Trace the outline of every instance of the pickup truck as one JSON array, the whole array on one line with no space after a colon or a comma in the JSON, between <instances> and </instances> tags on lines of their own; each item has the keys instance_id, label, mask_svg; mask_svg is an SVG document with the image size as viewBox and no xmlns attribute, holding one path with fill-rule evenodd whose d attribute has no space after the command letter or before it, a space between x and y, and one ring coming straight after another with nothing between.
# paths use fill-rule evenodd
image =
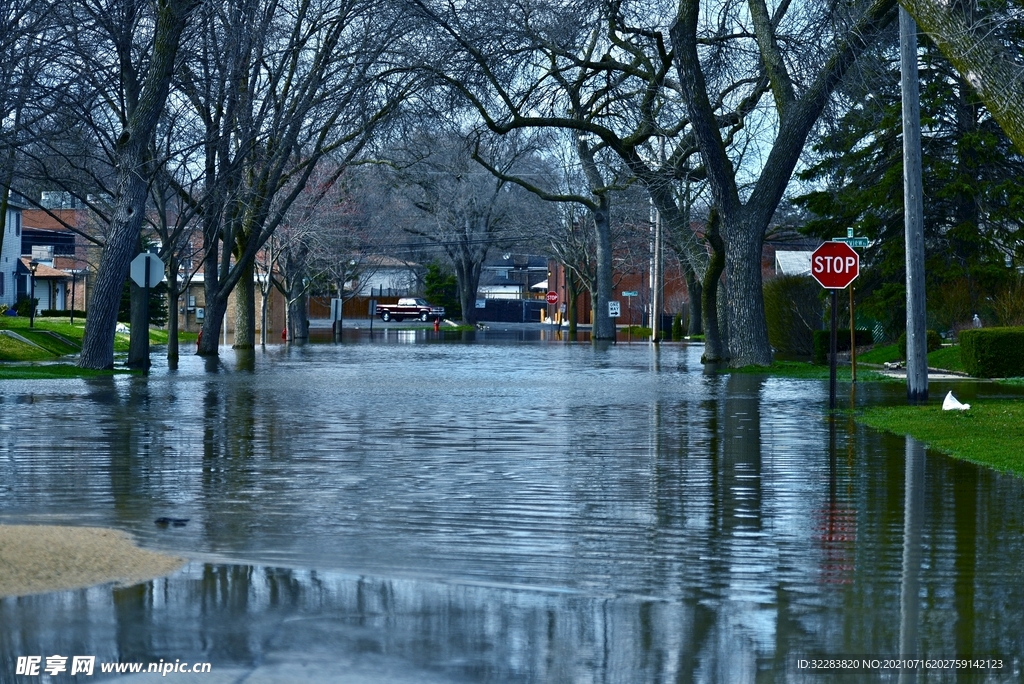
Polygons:
<instances>
[{"instance_id":1,"label":"pickup truck","mask_svg":"<svg viewBox=\"0 0 1024 684\"><path fill-rule=\"evenodd\" d=\"M400 321L406 318L416 318L425 322L435 318L444 318L445 308L431 306L427 301L421 298L400 298L397 304L377 305L375 313L384 321Z\"/></svg>"}]
</instances>

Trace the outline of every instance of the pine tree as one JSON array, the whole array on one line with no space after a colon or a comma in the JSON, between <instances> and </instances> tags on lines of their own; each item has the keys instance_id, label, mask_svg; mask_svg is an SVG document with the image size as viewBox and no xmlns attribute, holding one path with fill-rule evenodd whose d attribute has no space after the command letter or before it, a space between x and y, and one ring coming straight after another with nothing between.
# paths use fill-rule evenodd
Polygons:
<instances>
[{"instance_id":1,"label":"pine tree","mask_svg":"<svg viewBox=\"0 0 1024 684\"><path fill-rule=\"evenodd\" d=\"M950 329L965 324L975 312L985 312L986 302L1014 273L1005 267L1007 254L1024 265L1024 245L1018 240L1024 216L1024 160L969 87L933 45L922 38L921 69L922 150L925 200L926 273L929 303L929 328ZM892 336L899 335L905 323L902 145L898 59L895 49L882 48L874 61L864 66L858 86L845 93L854 103L814 148L819 160L800 177L824 188L795 199L816 217L805 224L804 232L826 239L844 234L849 227L875 241L862 255L861 276L857 283L862 311L881 322Z\"/></svg>"}]
</instances>

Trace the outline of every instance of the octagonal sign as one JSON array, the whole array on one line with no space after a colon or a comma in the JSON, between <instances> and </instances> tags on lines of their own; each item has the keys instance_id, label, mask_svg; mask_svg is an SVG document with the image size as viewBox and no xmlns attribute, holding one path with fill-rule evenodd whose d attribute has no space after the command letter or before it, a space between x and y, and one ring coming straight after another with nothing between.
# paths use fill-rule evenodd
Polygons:
<instances>
[{"instance_id":1,"label":"octagonal sign","mask_svg":"<svg viewBox=\"0 0 1024 684\"><path fill-rule=\"evenodd\" d=\"M843 289L859 276L859 255L848 245L842 242L825 242L811 254L811 274L824 288L833 289Z\"/></svg>"}]
</instances>

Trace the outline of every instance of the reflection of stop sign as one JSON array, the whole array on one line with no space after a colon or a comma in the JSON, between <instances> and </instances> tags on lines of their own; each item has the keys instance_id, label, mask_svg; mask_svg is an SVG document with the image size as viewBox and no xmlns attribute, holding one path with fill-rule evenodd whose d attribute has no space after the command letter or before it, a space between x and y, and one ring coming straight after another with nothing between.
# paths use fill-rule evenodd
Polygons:
<instances>
[{"instance_id":1,"label":"reflection of stop sign","mask_svg":"<svg viewBox=\"0 0 1024 684\"><path fill-rule=\"evenodd\" d=\"M557 304L558 300L558 294L554 291L549 291L546 295L546 300L548 304L553 305Z\"/></svg>"},{"instance_id":2,"label":"reflection of stop sign","mask_svg":"<svg viewBox=\"0 0 1024 684\"><path fill-rule=\"evenodd\" d=\"M848 286L859 274L859 255L848 245L842 242L825 242L811 254L811 275L824 287L830 289L842 289Z\"/></svg>"}]
</instances>

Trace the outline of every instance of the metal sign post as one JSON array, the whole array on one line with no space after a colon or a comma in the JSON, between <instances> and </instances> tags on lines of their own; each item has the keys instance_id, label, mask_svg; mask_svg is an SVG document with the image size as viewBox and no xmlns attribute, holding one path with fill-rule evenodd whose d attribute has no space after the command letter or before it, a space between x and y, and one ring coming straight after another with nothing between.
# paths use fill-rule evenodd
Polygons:
<instances>
[{"instance_id":1,"label":"metal sign post","mask_svg":"<svg viewBox=\"0 0 1024 684\"><path fill-rule=\"evenodd\" d=\"M141 290L141 309L146 312L146 323L142 331L138 331L133 327L131 336L138 341L130 343L128 366L148 368L150 364L149 359L149 289L155 287L163 280L165 265L155 254L145 252L138 255L130 264L130 277Z\"/></svg>"},{"instance_id":2,"label":"metal sign post","mask_svg":"<svg viewBox=\"0 0 1024 684\"><path fill-rule=\"evenodd\" d=\"M837 306L837 290L851 286L853 281L859 274L859 256L849 245L842 242L833 241L824 243L811 254L811 275L824 287L831 290L830 375L829 409L834 410L836 406Z\"/></svg>"}]
</instances>

